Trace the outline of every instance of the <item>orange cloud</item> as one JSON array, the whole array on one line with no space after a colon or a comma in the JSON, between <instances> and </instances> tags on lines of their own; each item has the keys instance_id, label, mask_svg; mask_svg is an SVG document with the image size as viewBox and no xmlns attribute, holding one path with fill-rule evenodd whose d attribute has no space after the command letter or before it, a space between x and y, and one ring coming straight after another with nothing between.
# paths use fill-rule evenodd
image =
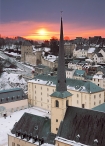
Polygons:
<instances>
[{"instance_id":1,"label":"orange cloud","mask_svg":"<svg viewBox=\"0 0 105 146\"><path fill-rule=\"evenodd\" d=\"M0 30L1 36L6 36L10 37L21 36L29 39L40 40L45 40L49 39L53 36L59 38L60 24L61 23L50 23L42 22L44 23L39 22L29 21L21 21L23 22L18 22L4 23L0 24ZM77 24L69 24L64 22L64 36L66 36L72 39L79 36L88 38L90 35L91 37L94 36L99 35L103 37L105 37L105 33L104 32L105 28L96 28L88 26L89 27L84 26L80 26ZM43 29L47 31L46 32L41 34L41 33L37 32Z\"/></svg>"}]
</instances>

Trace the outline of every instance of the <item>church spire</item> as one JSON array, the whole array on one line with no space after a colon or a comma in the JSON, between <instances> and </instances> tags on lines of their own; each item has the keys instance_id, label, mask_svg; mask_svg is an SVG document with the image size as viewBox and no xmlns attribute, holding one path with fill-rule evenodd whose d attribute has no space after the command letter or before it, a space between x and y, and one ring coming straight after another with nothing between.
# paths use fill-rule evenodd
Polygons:
<instances>
[{"instance_id":1,"label":"church spire","mask_svg":"<svg viewBox=\"0 0 105 146\"><path fill-rule=\"evenodd\" d=\"M63 27L62 16L61 18L61 22L60 35L59 50L58 66L57 74L57 78L56 91L61 92L67 91L66 80L65 70L65 66L64 51L64 47L63 32Z\"/></svg>"}]
</instances>

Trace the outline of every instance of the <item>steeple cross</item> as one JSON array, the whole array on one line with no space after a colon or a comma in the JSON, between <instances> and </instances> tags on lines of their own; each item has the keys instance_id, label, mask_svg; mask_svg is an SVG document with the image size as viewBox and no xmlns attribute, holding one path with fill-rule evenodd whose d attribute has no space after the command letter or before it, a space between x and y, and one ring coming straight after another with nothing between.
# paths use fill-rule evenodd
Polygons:
<instances>
[{"instance_id":1,"label":"steeple cross","mask_svg":"<svg viewBox=\"0 0 105 146\"><path fill-rule=\"evenodd\" d=\"M62 16L63 10L62 12L61 10L61 18Z\"/></svg>"}]
</instances>

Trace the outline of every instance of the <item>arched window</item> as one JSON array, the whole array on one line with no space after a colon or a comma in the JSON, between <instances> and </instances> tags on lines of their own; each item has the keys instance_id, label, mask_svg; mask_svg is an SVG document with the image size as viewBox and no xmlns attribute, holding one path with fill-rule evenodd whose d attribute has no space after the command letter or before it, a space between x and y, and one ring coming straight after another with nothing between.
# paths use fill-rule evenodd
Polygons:
<instances>
[{"instance_id":1,"label":"arched window","mask_svg":"<svg viewBox=\"0 0 105 146\"><path fill-rule=\"evenodd\" d=\"M58 107L59 107L59 101L57 99L55 102L55 106Z\"/></svg>"}]
</instances>

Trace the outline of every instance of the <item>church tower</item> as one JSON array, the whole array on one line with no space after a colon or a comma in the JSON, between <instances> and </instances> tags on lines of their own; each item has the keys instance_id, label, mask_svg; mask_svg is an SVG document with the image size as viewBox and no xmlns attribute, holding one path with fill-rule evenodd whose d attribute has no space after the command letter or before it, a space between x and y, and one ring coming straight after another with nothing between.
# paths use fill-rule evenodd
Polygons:
<instances>
[{"instance_id":1,"label":"church tower","mask_svg":"<svg viewBox=\"0 0 105 146\"><path fill-rule=\"evenodd\" d=\"M62 17L61 18L61 23L60 34L59 51L58 65L57 76L56 91L50 95L51 97L51 132L57 134L60 124L60 123L63 119L66 111L67 106L71 105L71 98L72 94L71 93L67 91L66 81L65 66L64 49L63 31L63 26Z\"/></svg>"}]
</instances>

